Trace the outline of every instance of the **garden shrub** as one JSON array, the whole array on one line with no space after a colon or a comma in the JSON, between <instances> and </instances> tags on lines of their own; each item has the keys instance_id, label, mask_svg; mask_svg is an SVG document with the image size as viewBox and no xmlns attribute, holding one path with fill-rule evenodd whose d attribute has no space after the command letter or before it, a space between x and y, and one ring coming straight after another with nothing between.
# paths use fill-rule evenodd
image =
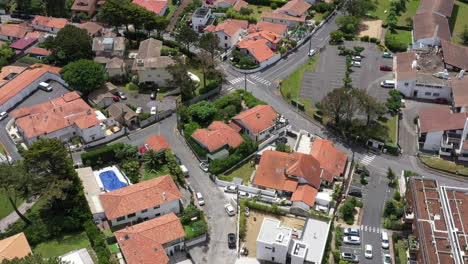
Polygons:
<instances>
[{"instance_id":1,"label":"garden shrub","mask_svg":"<svg viewBox=\"0 0 468 264\"><path fill-rule=\"evenodd\" d=\"M110 259L111 259L111 254L106 242L104 234L103 234L90 219L83 224L88 238L92 247L95 252L98 259L99 264L105 264L112 263Z\"/></svg>"},{"instance_id":2,"label":"garden shrub","mask_svg":"<svg viewBox=\"0 0 468 264\"><path fill-rule=\"evenodd\" d=\"M278 207L278 205L274 203L270 206L265 204L263 204L250 200L246 200L246 206L250 208L251 209L253 209L261 211L278 215L286 215L287 213L287 211Z\"/></svg>"},{"instance_id":3,"label":"garden shrub","mask_svg":"<svg viewBox=\"0 0 468 264\"><path fill-rule=\"evenodd\" d=\"M360 39L362 40L360 41L369 42L369 36L362 36Z\"/></svg>"},{"instance_id":4,"label":"garden shrub","mask_svg":"<svg viewBox=\"0 0 468 264\"><path fill-rule=\"evenodd\" d=\"M377 38L372 37L368 40L372 43L376 43L377 42Z\"/></svg>"}]
</instances>

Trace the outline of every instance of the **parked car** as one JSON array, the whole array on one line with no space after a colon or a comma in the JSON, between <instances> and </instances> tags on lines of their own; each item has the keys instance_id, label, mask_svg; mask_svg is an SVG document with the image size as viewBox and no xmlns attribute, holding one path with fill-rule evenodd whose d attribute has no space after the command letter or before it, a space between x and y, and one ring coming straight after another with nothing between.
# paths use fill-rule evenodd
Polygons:
<instances>
[{"instance_id":1,"label":"parked car","mask_svg":"<svg viewBox=\"0 0 468 264\"><path fill-rule=\"evenodd\" d=\"M28 14L19 14L19 18L26 20L33 19L34 17Z\"/></svg>"},{"instance_id":2,"label":"parked car","mask_svg":"<svg viewBox=\"0 0 468 264\"><path fill-rule=\"evenodd\" d=\"M229 185L231 186L225 186L224 191L224 192L229 193L236 193L237 191L237 186Z\"/></svg>"},{"instance_id":3,"label":"parked car","mask_svg":"<svg viewBox=\"0 0 468 264\"><path fill-rule=\"evenodd\" d=\"M119 91L117 94L118 95L120 99L124 100L128 99L127 98L124 92Z\"/></svg>"},{"instance_id":4,"label":"parked car","mask_svg":"<svg viewBox=\"0 0 468 264\"><path fill-rule=\"evenodd\" d=\"M156 115L157 112L155 111L157 111L155 106L153 106L152 108L151 106L150 113L152 115Z\"/></svg>"},{"instance_id":5,"label":"parked car","mask_svg":"<svg viewBox=\"0 0 468 264\"><path fill-rule=\"evenodd\" d=\"M443 98L437 98L432 101L435 103L444 104L448 104L449 102L447 99Z\"/></svg>"},{"instance_id":6,"label":"parked car","mask_svg":"<svg viewBox=\"0 0 468 264\"><path fill-rule=\"evenodd\" d=\"M276 141L278 143L285 143L286 144L288 140L287 139L286 137L280 137L282 138L277 138Z\"/></svg>"},{"instance_id":7,"label":"parked car","mask_svg":"<svg viewBox=\"0 0 468 264\"><path fill-rule=\"evenodd\" d=\"M156 92L151 92L150 97L151 100L155 100L156 98L156 94L157 96Z\"/></svg>"},{"instance_id":8,"label":"parked car","mask_svg":"<svg viewBox=\"0 0 468 264\"><path fill-rule=\"evenodd\" d=\"M236 235L233 233L229 233L228 236L228 246L230 249L235 248L236 248Z\"/></svg>"},{"instance_id":9,"label":"parked car","mask_svg":"<svg viewBox=\"0 0 468 264\"><path fill-rule=\"evenodd\" d=\"M366 175L364 176L369 176L370 174L368 169L363 167L357 167L355 168L355 172L356 174L360 174L364 173Z\"/></svg>"},{"instance_id":10,"label":"parked car","mask_svg":"<svg viewBox=\"0 0 468 264\"><path fill-rule=\"evenodd\" d=\"M392 260L391 255L387 254L386 253L383 257L383 263L386 264L392 264Z\"/></svg>"},{"instance_id":11,"label":"parked car","mask_svg":"<svg viewBox=\"0 0 468 264\"><path fill-rule=\"evenodd\" d=\"M343 235L352 236L358 236L359 238L360 234L359 229L355 228L344 228L343 232L345 234Z\"/></svg>"},{"instance_id":12,"label":"parked car","mask_svg":"<svg viewBox=\"0 0 468 264\"><path fill-rule=\"evenodd\" d=\"M201 193L199 192L197 192L196 195L198 202L199 205L201 206L205 205L205 202L203 197Z\"/></svg>"},{"instance_id":13,"label":"parked car","mask_svg":"<svg viewBox=\"0 0 468 264\"><path fill-rule=\"evenodd\" d=\"M343 243L347 244L360 245L360 238L356 236L345 236L343 239Z\"/></svg>"},{"instance_id":14,"label":"parked car","mask_svg":"<svg viewBox=\"0 0 468 264\"><path fill-rule=\"evenodd\" d=\"M381 65L380 68L381 71L391 71L394 69L390 66L384 65Z\"/></svg>"},{"instance_id":15,"label":"parked car","mask_svg":"<svg viewBox=\"0 0 468 264\"><path fill-rule=\"evenodd\" d=\"M52 86L48 83L46 82L43 82L39 83L39 88L44 91L49 92L53 91L52 90Z\"/></svg>"},{"instance_id":16,"label":"parked car","mask_svg":"<svg viewBox=\"0 0 468 264\"><path fill-rule=\"evenodd\" d=\"M316 51L315 49L311 49L308 54L309 58L310 57L314 55L315 55Z\"/></svg>"},{"instance_id":17,"label":"parked car","mask_svg":"<svg viewBox=\"0 0 468 264\"><path fill-rule=\"evenodd\" d=\"M352 60L355 61L359 61L359 63L362 59L362 57L360 56L352 56Z\"/></svg>"},{"instance_id":18,"label":"parked car","mask_svg":"<svg viewBox=\"0 0 468 264\"><path fill-rule=\"evenodd\" d=\"M185 165L179 165L180 168L182 172L185 177L189 177L189 171Z\"/></svg>"},{"instance_id":19,"label":"parked car","mask_svg":"<svg viewBox=\"0 0 468 264\"><path fill-rule=\"evenodd\" d=\"M361 62L359 61L352 61L352 66L357 67L361 67Z\"/></svg>"},{"instance_id":20,"label":"parked car","mask_svg":"<svg viewBox=\"0 0 468 264\"><path fill-rule=\"evenodd\" d=\"M388 249L389 247L389 240L388 233L384 231L384 232L381 233L382 244L382 248L384 249Z\"/></svg>"},{"instance_id":21,"label":"parked car","mask_svg":"<svg viewBox=\"0 0 468 264\"><path fill-rule=\"evenodd\" d=\"M393 80L385 80L380 83L381 87L386 88L394 88L395 86L395 81Z\"/></svg>"},{"instance_id":22,"label":"parked car","mask_svg":"<svg viewBox=\"0 0 468 264\"><path fill-rule=\"evenodd\" d=\"M201 169L205 172L208 172L208 164L204 162L201 162L199 165Z\"/></svg>"},{"instance_id":23,"label":"parked car","mask_svg":"<svg viewBox=\"0 0 468 264\"><path fill-rule=\"evenodd\" d=\"M341 252L341 260L343 260L354 263L358 263L359 261L359 260L358 256L355 255L351 253L347 253L343 252L342 254Z\"/></svg>"},{"instance_id":24,"label":"parked car","mask_svg":"<svg viewBox=\"0 0 468 264\"><path fill-rule=\"evenodd\" d=\"M250 212L249 207L245 207L245 216L249 216L250 214Z\"/></svg>"},{"instance_id":25,"label":"parked car","mask_svg":"<svg viewBox=\"0 0 468 264\"><path fill-rule=\"evenodd\" d=\"M239 197L244 198L249 198L250 196L250 194L244 191L239 191L238 193Z\"/></svg>"},{"instance_id":26,"label":"parked car","mask_svg":"<svg viewBox=\"0 0 468 264\"><path fill-rule=\"evenodd\" d=\"M143 153L146 152L148 149L145 145L144 147L140 147L139 150L141 154L145 154Z\"/></svg>"},{"instance_id":27,"label":"parked car","mask_svg":"<svg viewBox=\"0 0 468 264\"><path fill-rule=\"evenodd\" d=\"M286 135L290 137L295 139L296 137L297 139L297 134L289 130L287 130L286 133Z\"/></svg>"},{"instance_id":28,"label":"parked car","mask_svg":"<svg viewBox=\"0 0 468 264\"><path fill-rule=\"evenodd\" d=\"M142 107L137 107L136 111L135 112L136 114L140 114L142 111Z\"/></svg>"},{"instance_id":29,"label":"parked car","mask_svg":"<svg viewBox=\"0 0 468 264\"><path fill-rule=\"evenodd\" d=\"M366 245L365 246L365 258L370 259L372 259L372 245L368 244Z\"/></svg>"},{"instance_id":30,"label":"parked car","mask_svg":"<svg viewBox=\"0 0 468 264\"><path fill-rule=\"evenodd\" d=\"M20 18L20 14L18 13L11 13L10 16L12 18Z\"/></svg>"},{"instance_id":31,"label":"parked car","mask_svg":"<svg viewBox=\"0 0 468 264\"><path fill-rule=\"evenodd\" d=\"M234 216L235 214L234 207L230 204L226 204L225 206L225 210L229 217L230 216Z\"/></svg>"},{"instance_id":32,"label":"parked car","mask_svg":"<svg viewBox=\"0 0 468 264\"><path fill-rule=\"evenodd\" d=\"M348 195L349 194L350 196L359 197L359 198L362 197L362 192L359 190L356 189L349 191Z\"/></svg>"},{"instance_id":33,"label":"parked car","mask_svg":"<svg viewBox=\"0 0 468 264\"><path fill-rule=\"evenodd\" d=\"M382 56L385 58L393 58L393 54L392 54L388 52L383 52Z\"/></svg>"},{"instance_id":34,"label":"parked car","mask_svg":"<svg viewBox=\"0 0 468 264\"><path fill-rule=\"evenodd\" d=\"M0 115L0 121L6 118L7 118L8 114L7 112L1 112Z\"/></svg>"},{"instance_id":35,"label":"parked car","mask_svg":"<svg viewBox=\"0 0 468 264\"><path fill-rule=\"evenodd\" d=\"M117 95L113 95L113 101L116 102L120 101L120 99Z\"/></svg>"}]
</instances>

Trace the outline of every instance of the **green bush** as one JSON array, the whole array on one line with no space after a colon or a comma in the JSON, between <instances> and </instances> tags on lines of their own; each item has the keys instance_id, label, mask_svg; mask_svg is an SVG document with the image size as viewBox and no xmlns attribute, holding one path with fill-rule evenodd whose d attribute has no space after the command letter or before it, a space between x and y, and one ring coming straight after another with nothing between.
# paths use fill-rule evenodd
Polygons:
<instances>
[{"instance_id":1,"label":"green bush","mask_svg":"<svg viewBox=\"0 0 468 264\"><path fill-rule=\"evenodd\" d=\"M376 43L378 39L373 37L372 37L368 40L372 43Z\"/></svg>"},{"instance_id":2,"label":"green bush","mask_svg":"<svg viewBox=\"0 0 468 264\"><path fill-rule=\"evenodd\" d=\"M362 40L360 41L369 42L369 36L362 36L360 39Z\"/></svg>"},{"instance_id":3,"label":"green bush","mask_svg":"<svg viewBox=\"0 0 468 264\"><path fill-rule=\"evenodd\" d=\"M335 248L339 248L342 245L343 235L342 231L340 226L339 225L336 229L335 238Z\"/></svg>"},{"instance_id":4,"label":"green bush","mask_svg":"<svg viewBox=\"0 0 468 264\"><path fill-rule=\"evenodd\" d=\"M216 78L216 79L207 80L207 84L202 88L200 90L200 94L204 94L219 87L220 84L221 86L221 80L220 78Z\"/></svg>"},{"instance_id":5,"label":"green bush","mask_svg":"<svg viewBox=\"0 0 468 264\"><path fill-rule=\"evenodd\" d=\"M251 209L253 209L261 211L278 215L286 215L287 213L287 211L280 208L277 204L273 203L271 206L255 202L255 201L250 200L246 200L245 205Z\"/></svg>"},{"instance_id":6,"label":"green bush","mask_svg":"<svg viewBox=\"0 0 468 264\"><path fill-rule=\"evenodd\" d=\"M407 46L406 43L400 42L395 36L388 34L385 37L385 44L388 49L393 52L403 52L407 50Z\"/></svg>"},{"instance_id":7,"label":"green bush","mask_svg":"<svg viewBox=\"0 0 468 264\"><path fill-rule=\"evenodd\" d=\"M338 264L340 261L340 251L339 249L336 249L332 250L332 252L334 263Z\"/></svg>"},{"instance_id":8,"label":"green bush","mask_svg":"<svg viewBox=\"0 0 468 264\"><path fill-rule=\"evenodd\" d=\"M118 143L111 145L91 151L83 153L81 156L83 162L86 166L90 166L95 167L97 164L102 163L108 163L114 161L115 151L117 149L121 149L124 145L124 143Z\"/></svg>"},{"instance_id":9,"label":"green bush","mask_svg":"<svg viewBox=\"0 0 468 264\"><path fill-rule=\"evenodd\" d=\"M141 112L139 115L138 113L137 120L140 122L145 120L151 117L152 116L151 113L147 112Z\"/></svg>"},{"instance_id":10,"label":"green bush","mask_svg":"<svg viewBox=\"0 0 468 264\"><path fill-rule=\"evenodd\" d=\"M112 263L111 260L111 254L106 242L104 234L101 232L91 220L89 220L84 223L84 227L88 238L90 242L92 247L95 252L98 259L99 264L105 264Z\"/></svg>"},{"instance_id":11,"label":"green bush","mask_svg":"<svg viewBox=\"0 0 468 264\"><path fill-rule=\"evenodd\" d=\"M388 142L386 142L384 146L384 147L387 151L389 153L394 155L398 155L400 149L398 145Z\"/></svg>"},{"instance_id":12,"label":"green bush","mask_svg":"<svg viewBox=\"0 0 468 264\"><path fill-rule=\"evenodd\" d=\"M213 174L217 175L222 173L228 169L231 168L254 152L258 149L258 144L248 137L247 136L243 136L244 141L236 148L230 151L229 157L212 161L209 165L209 171Z\"/></svg>"},{"instance_id":13,"label":"green bush","mask_svg":"<svg viewBox=\"0 0 468 264\"><path fill-rule=\"evenodd\" d=\"M239 238L241 239L245 238L246 232L246 220L245 211L246 203L246 199L241 199L239 204L240 206L239 226Z\"/></svg>"},{"instance_id":14,"label":"green bush","mask_svg":"<svg viewBox=\"0 0 468 264\"><path fill-rule=\"evenodd\" d=\"M181 185L185 185L186 182L184 173L183 172L175 158L174 155L171 150L166 150L165 153L165 159L167 163L167 166L171 175L174 179L176 181Z\"/></svg>"},{"instance_id":15,"label":"green bush","mask_svg":"<svg viewBox=\"0 0 468 264\"><path fill-rule=\"evenodd\" d=\"M179 54L179 52L177 48L172 48L164 46L161 49L161 56L175 56Z\"/></svg>"}]
</instances>

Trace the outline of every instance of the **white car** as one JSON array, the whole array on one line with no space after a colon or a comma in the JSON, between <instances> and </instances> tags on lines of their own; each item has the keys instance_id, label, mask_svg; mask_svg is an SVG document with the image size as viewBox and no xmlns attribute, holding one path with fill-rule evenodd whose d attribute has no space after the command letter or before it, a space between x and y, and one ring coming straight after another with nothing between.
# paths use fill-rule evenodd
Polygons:
<instances>
[{"instance_id":1,"label":"white car","mask_svg":"<svg viewBox=\"0 0 468 264\"><path fill-rule=\"evenodd\" d=\"M205 205L205 202L203 197L201 193L199 192L196 193L196 194L198 202L199 205L201 206Z\"/></svg>"},{"instance_id":2,"label":"white car","mask_svg":"<svg viewBox=\"0 0 468 264\"><path fill-rule=\"evenodd\" d=\"M208 164L204 163L206 162L201 162L199 165L201 169L205 172L208 172Z\"/></svg>"},{"instance_id":3,"label":"white car","mask_svg":"<svg viewBox=\"0 0 468 264\"><path fill-rule=\"evenodd\" d=\"M308 54L309 58L310 57L314 55L315 55L316 52L315 49L311 49Z\"/></svg>"},{"instance_id":4,"label":"white car","mask_svg":"<svg viewBox=\"0 0 468 264\"><path fill-rule=\"evenodd\" d=\"M230 204L226 204L225 206L225 210L228 215L230 216L234 216L235 214L234 207Z\"/></svg>"},{"instance_id":5,"label":"white car","mask_svg":"<svg viewBox=\"0 0 468 264\"><path fill-rule=\"evenodd\" d=\"M366 245L365 246L365 258L370 259L372 259L373 254L372 253L372 245L368 244Z\"/></svg>"},{"instance_id":6,"label":"white car","mask_svg":"<svg viewBox=\"0 0 468 264\"><path fill-rule=\"evenodd\" d=\"M142 107L137 107L135 112L136 114L140 114L142 111Z\"/></svg>"},{"instance_id":7,"label":"white car","mask_svg":"<svg viewBox=\"0 0 468 264\"><path fill-rule=\"evenodd\" d=\"M352 56L352 60L355 61L359 61L359 63L362 59L362 57L360 56Z\"/></svg>"},{"instance_id":8,"label":"white car","mask_svg":"<svg viewBox=\"0 0 468 264\"><path fill-rule=\"evenodd\" d=\"M392 259L390 255L389 254L385 254L383 257L383 263L386 264L392 264Z\"/></svg>"},{"instance_id":9,"label":"white car","mask_svg":"<svg viewBox=\"0 0 468 264\"><path fill-rule=\"evenodd\" d=\"M352 66L357 67L361 67L361 62L357 61L352 61Z\"/></svg>"},{"instance_id":10,"label":"white car","mask_svg":"<svg viewBox=\"0 0 468 264\"><path fill-rule=\"evenodd\" d=\"M229 185L231 186L225 186L224 191L224 192L229 193L236 193L237 191L237 187L235 186Z\"/></svg>"},{"instance_id":11,"label":"white car","mask_svg":"<svg viewBox=\"0 0 468 264\"><path fill-rule=\"evenodd\" d=\"M41 82L39 85L39 88L47 92L48 92L52 91L52 87L49 83L45 82Z\"/></svg>"},{"instance_id":12,"label":"white car","mask_svg":"<svg viewBox=\"0 0 468 264\"><path fill-rule=\"evenodd\" d=\"M382 232L381 234L382 244L382 248L385 249L389 249L389 242L388 233L386 232Z\"/></svg>"},{"instance_id":13,"label":"white car","mask_svg":"<svg viewBox=\"0 0 468 264\"><path fill-rule=\"evenodd\" d=\"M346 236L343 238L343 242L346 244L348 244L359 245L360 243L360 238L357 236Z\"/></svg>"},{"instance_id":14,"label":"white car","mask_svg":"<svg viewBox=\"0 0 468 264\"><path fill-rule=\"evenodd\" d=\"M150 113L152 114L150 115L155 115L156 113L156 107L151 107Z\"/></svg>"},{"instance_id":15,"label":"white car","mask_svg":"<svg viewBox=\"0 0 468 264\"><path fill-rule=\"evenodd\" d=\"M250 196L250 194L246 192L242 191L239 191L238 193L239 197L245 198L249 198Z\"/></svg>"},{"instance_id":16,"label":"white car","mask_svg":"<svg viewBox=\"0 0 468 264\"><path fill-rule=\"evenodd\" d=\"M0 121L4 119L8 116L8 113L6 112L1 112L0 115Z\"/></svg>"}]
</instances>

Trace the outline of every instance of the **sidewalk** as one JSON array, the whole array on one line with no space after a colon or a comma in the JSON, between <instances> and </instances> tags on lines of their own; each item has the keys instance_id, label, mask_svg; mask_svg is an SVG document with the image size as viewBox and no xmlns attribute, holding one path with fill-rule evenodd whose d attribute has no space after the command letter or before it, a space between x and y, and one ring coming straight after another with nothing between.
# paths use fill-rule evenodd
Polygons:
<instances>
[{"instance_id":1,"label":"sidewalk","mask_svg":"<svg viewBox=\"0 0 468 264\"><path fill-rule=\"evenodd\" d=\"M14 210L13 212L1 220L0 221L0 232L4 232L10 226L16 222L19 218L19 217ZM34 205L37 201L37 199L35 199L30 202L25 202L18 207L18 210L23 214Z\"/></svg>"}]
</instances>

